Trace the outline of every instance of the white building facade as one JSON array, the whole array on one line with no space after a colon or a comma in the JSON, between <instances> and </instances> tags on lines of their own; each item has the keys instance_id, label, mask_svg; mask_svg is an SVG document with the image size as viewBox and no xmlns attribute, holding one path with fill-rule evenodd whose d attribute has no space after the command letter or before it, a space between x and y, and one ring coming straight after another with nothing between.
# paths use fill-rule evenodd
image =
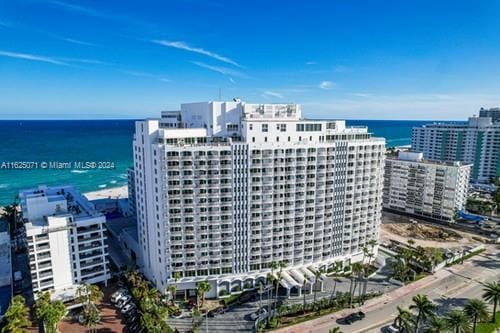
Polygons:
<instances>
[{"instance_id":1,"label":"white building facade","mask_svg":"<svg viewBox=\"0 0 500 333\"><path fill-rule=\"evenodd\" d=\"M82 195L72 187L49 187L41 186L35 189L21 191L19 195L23 219L25 224L32 284L34 294L45 291L50 291L55 298L71 298L74 294L76 287L81 283L92 284L107 281L110 277L108 254L105 230L105 216L95 210L93 205Z\"/></svg>"},{"instance_id":2,"label":"white building facade","mask_svg":"<svg viewBox=\"0 0 500 333\"><path fill-rule=\"evenodd\" d=\"M471 176L471 182L488 183L494 178L500 176L500 123L493 123L491 117L470 117L467 123L442 123L430 124L413 128L412 139L412 150L418 152L422 152L425 159L445 161L460 161L466 164L473 164Z\"/></svg>"},{"instance_id":3,"label":"white building facade","mask_svg":"<svg viewBox=\"0 0 500 333\"><path fill-rule=\"evenodd\" d=\"M371 137L366 128L350 128L342 121L301 119L300 104L247 104L237 101L182 104L180 111L162 113L162 119L137 121L134 142L135 191L139 241L144 259L143 273L163 292L176 274L180 275L178 289L194 289L198 281L207 280L212 284L211 297L252 288L269 273L272 262L286 262L281 285L289 291L300 291L303 282L314 278L310 269L327 268L340 261L346 264L363 260L362 248L372 240L377 240L381 214L385 140Z\"/></svg>"},{"instance_id":4,"label":"white building facade","mask_svg":"<svg viewBox=\"0 0 500 333\"><path fill-rule=\"evenodd\" d=\"M423 153L399 152L399 156L395 158L387 158L385 164L385 177L383 193L383 207L389 210L434 219L446 221L452 221L456 212L462 210L466 204L469 179L472 165L465 165L460 162L440 162L423 160Z\"/></svg>"}]
</instances>

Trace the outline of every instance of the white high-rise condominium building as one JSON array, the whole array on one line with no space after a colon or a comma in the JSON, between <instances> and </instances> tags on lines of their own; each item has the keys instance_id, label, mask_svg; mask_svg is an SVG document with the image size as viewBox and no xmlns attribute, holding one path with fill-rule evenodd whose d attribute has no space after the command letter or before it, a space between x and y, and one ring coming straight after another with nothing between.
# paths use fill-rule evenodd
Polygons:
<instances>
[{"instance_id":1,"label":"white high-rise condominium building","mask_svg":"<svg viewBox=\"0 0 500 333\"><path fill-rule=\"evenodd\" d=\"M436 123L413 128L412 139L412 150L418 152L423 152L425 159L445 161L460 161L466 164L473 164L473 168L471 174L471 181L475 182L486 183L490 182L494 178L500 176L500 123L493 123L491 117L470 117L467 123Z\"/></svg>"},{"instance_id":2,"label":"white high-rise condominium building","mask_svg":"<svg viewBox=\"0 0 500 333\"><path fill-rule=\"evenodd\" d=\"M455 213L463 209L466 203L471 165L464 165L459 162L428 161L423 159L423 153L400 152L398 158L387 158L385 164L385 174L383 202L384 208L394 211L447 221L453 220Z\"/></svg>"},{"instance_id":3,"label":"white high-rise condominium building","mask_svg":"<svg viewBox=\"0 0 500 333\"><path fill-rule=\"evenodd\" d=\"M35 189L21 191L19 195L23 219L25 223L33 292L50 291L54 298L71 298L74 294L76 287L82 283L93 284L107 281L110 277L108 254L105 230L105 216L95 210L93 205L82 195L71 186L57 187L40 186Z\"/></svg>"},{"instance_id":4,"label":"white high-rise condominium building","mask_svg":"<svg viewBox=\"0 0 500 333\"><path fill-rule=\"evenodd\" d=\"M254 287L259 280L264 280L272 262L286 262L281 285L292 293L299 292L305 279L311 280L311 269L331 267L335 262L352 263L363 259L362 248L372 240L377 240L381 215L385 139L372 137L366 127L346 127L344 120L302 120L300 104L250 104L236 102L209 102L182 104L180 111L163 112L161 119L137 121L134 141L135 185L139 240L143 253L145 274L162 292L178 273L181 278L178 282L178 290L193 290L197 281L207 280L213 285L209 297Z\"/></svg>"}]
</instances>

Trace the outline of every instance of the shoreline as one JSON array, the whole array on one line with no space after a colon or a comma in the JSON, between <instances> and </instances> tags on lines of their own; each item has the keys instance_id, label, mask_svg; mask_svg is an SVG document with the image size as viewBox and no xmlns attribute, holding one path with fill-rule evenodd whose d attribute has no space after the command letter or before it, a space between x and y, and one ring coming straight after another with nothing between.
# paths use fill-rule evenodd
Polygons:
<instances>
[{"instance_id":1,"label":"shoreline","mask_svg":"<svg viewBox=\"0 0 500 333\"><path fill-rule=\"evenodd\" d=\"M118 187L102 189L94 191L82 193L88 200L105 199L119 199L128 198L128 186L120 186Z\"/></svg>"}]
</instances>

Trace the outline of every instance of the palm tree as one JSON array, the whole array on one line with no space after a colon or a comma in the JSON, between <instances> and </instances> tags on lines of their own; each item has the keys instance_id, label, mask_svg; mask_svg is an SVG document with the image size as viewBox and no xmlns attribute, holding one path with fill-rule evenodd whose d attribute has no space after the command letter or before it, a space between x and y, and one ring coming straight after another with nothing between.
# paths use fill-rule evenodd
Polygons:
<instances>
[{"instance_id":1,"label":"palm tree","mask_svg":"<svg viewBox=\"0 0 500 333\"><path fill-rule=\"evenodd\" d=\"M412 327L412 316L411 312L405 309L398 306L397 309L398 310L398 314L395 319L393 323L395 327L402 329L404 329L408 332L410 332Z\"/></svg>"},{"instance_id":2,"label":"palm tree","mask_svg":"<svg viewBox=\"0 0 500 333\"><path fill-rule=\"evenodd\" d=\"M271 302L270 291L272 295L271 287L274 283L274 281L275 277L274 277L273 273L267 273L266 278L266 287L268 290L267 289L268 307L268 313L271 313Z\"/></svg>"},{"instance_id":3,"label":"palm tree","mask_svg":"<svg viewBox=\"0 0 500 333\"><path fill-rule=\"evenodd\" d=\"M415 324L415 332L418 333L420 326L421 322L432 316L436 306L430 301L426 295L418 294L412 298L414 304L410 305L409 309L417 311L417 316Z\"/></svg>"},{"instance_id":4,"label":"palm tree","mask_svg":"<svg viewBox=\"0 0 500 333\"><path fill-rule=\"evenodd\" d=\"M286 266L286 262L282 261L281 261L277 263L277 268L278 266L279 270L276 275L275 284L276 284L275 299L274 307L276 310L277 300L278 302L278 297L279 283L281 282L282 278L282 271Z\"/></svg>"},{"instance_id":5,"label":"palm tree","mask_svg":"<svg viewBox=\"0 0 500 333\"><path fill-rule=\"evenodd\" d=\"M500 301L500 283L498 282L493 282L489 283L484 283L485 288L483 289L484 293L482 297L485 301L493 303L493 312L491 322L493 323L495 322L496 312L498 304Z\"/></svg>"},{"instance_id":6,"label":"palm tree","mask_svg":"<svg viewBox=\"0 0 500 333\"><path fill-rule=\"evenodd\" d=\"M319 281L321 277L324 272L324 268L319 268L321 269L316 269L314 272L315 281L314 284L314 289L313 304L317 303L316 302L317 292L317 286Z\"/></svg>"},{"instance_id":7,"label":"palm tree","mask_svg":"<svg viewBox=\"0 0 500 333\"><path fill-rule=\"evenodd\" d=\"M464 309L464 311L469 317L473 319L473 333L475 333L476 329L477 322L480 321L484 321L488 320L488 311L487 306L485 302L479 299L471 299L465 304Z\"/></svg>"},{"instance_id":8,"label":"palm tree","mask_svg":"<svg viewBox=\"0 0 500 333\"><path fill-rule=\"evenodd\" d=\"M197 284L197 295L199 299L201 296L201 306L203 306L205 299L205 293L209 292L211 289L211 284L206 281L202 281ZM198 308L199 310L199 305Z\"/></svg>"},{"instance_id":9,"label":"palm tree","mask_svg":"<svg viewBox=\"0 0 500 333\"><path fill-rule=\"evenodd\" d=\"M174 283L170 284L168 287L169 292L171 293L172 299L172 304L175 304L176 298L177 287L177 283L180 278L180 272L174 272L173 276L174 280Z\"/></svg>"},{"instance_id":10,"label":"palm tree","mask_svg":"<svg viewBox=\"0 0 500 333\"><path fill-rule=\"evenodd\" d=\"M304 279L302 287L303 301L303 311L304 315L306 311L306 295L305 291L307 283L307 281L308 281L306 276L304 276Z\"/></svg>"},{"instance_id":11,"label":"palm tree","mask_svg":"<svg viewBox=\"0 0 500 333\"><path fill-rule=\"evenodd\" d=\"M16 230L17 225L16 224L17 211L17 207L15 203L3 207L3 212L1 215L7 222L9 225L9 230L11 235L13 235L15 230Z\"/></svg>"},{"instance_id":12,"label":"palm tree","mask_svg":"<svg viewBox=\"0 0 500 333\"><path fill-rule=\"evenodd\" d=\"M424 332L427 333L440 333L445 332L446 328L446 322L444 318L437 316L432 316L425 326L425 328Z\"/></svg>"},{"instance_id":13,"label":"palm tree","mask_svg":"<svg viewBox=\"0 0 500 333\"><path fill-rule=\"evenodd\" d=\"M355 294L357 285L363 270L363 266L361 263L357 262L352 265L352 277L354 280L354 286L351 293L350 298L350 307L352 307L353 299L353 298Z\"/></svg>"},{"instance_id":14,"label":"palm tree","mask_svg":"<svg viewBox=\"0 0 500 333\"><path fill-rule=\"evenodd\" d=\"M11 301L9 307L5 313L2 319L2 326L1 333L18 333L25 332L24 328L28 327L32 324L29 319L29 310L26 306L24 297L20 295L16 295Z\"/></svg>"},{"instance_id":15,"label":"palm tree","mask_svg":"<svg viewBox=\"0 0 500 333\"><path fill-rule=\"evenodd\" d=\"M470 320L468 316L462 311L456 309L451 311L446 315L445 319L446 327L447 329L456 333L468 333L470 330Z\"/></svg>"},{"instance_id":16,"label":"palm tree","mask_svg":"<svg viewBox=\"0 0 500 333\"><path fill-rule=\"evenodd\" d=\"M67 310L62 301L51 301L49 292L39 293L35 305L35 313L38 320L43 321L47 333L57 333L57 326L58 322L64 318L66 314Z\"/></svg>"},{"instance_id":17,"label":"palm tree","mask_svg":"<svg viewBox=\"0 0 500 333\"><path fill-rule=\"evenodd\" d=\"M91 332L94 332L96 327L100 320L100 318L99 311L95 305L91 304L92 305L85 305L82 313L84 321L84 325L88 328L89 328Z\"/></svg>"},{"instance_id":18,"label":"palm tree","mask_svg":"<svg viewBox=\"0 0 500 333\"><path fill-rule=\"evenodd\" d=\"M81 284L77 289L76 294L77 298L80 303L89 304L93 304L97 303L101 301L103 297L103 293L97 285Z\"/></svg>"},{"instance_id":19,"label":"palm tree","mask_svg":"<svg viewBox=\"0 0 500 333\"><path fill-rule=\"evenodd\" d=\"M262 296L264 292L264 285L261 280L260 282L259 280L258 285L259 285L258 288L258 292L260 297L259 302L259 310L262 306Z\"/></svg>"}]
</instances>

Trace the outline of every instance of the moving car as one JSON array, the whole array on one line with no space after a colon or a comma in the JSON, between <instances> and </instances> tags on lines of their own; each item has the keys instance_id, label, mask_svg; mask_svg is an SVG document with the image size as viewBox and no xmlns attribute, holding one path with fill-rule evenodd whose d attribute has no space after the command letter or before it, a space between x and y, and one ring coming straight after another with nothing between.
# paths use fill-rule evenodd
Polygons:
<instances>
[{"instance_id":1,"label":"moving car","mask_svg":"<svg viewBox=\"0 0 500 333\"><path fill-rule=\"evenodd\" d=\"M382 331L384 333L400 333L401 331L401 330L392 325L384 327L383 326Z\"/></svg>"},{"instance_id":2,"label":"moving car","mask_svg":"<svg viewBox=\"0 0 500 333\"><path fill-rule=\"evenodd\" d=\"M262 308L258 310L250 315L250 319L253 320L255 320L264 315L267 314L267 310L264 308Z\"/></svg>"},{"instance_id":3,"label":"moving car","mask_svg":"<svg viewBox=\"0 0 500 333\"><path fill-rule=\"evenodd\" d=\"M341 320L344 323L348 325L349 325L357 321L362 320L365 316L365 314L363 312L359 311L360 312L355 312L350 314Z\"/></svg>"}]
</instances>

